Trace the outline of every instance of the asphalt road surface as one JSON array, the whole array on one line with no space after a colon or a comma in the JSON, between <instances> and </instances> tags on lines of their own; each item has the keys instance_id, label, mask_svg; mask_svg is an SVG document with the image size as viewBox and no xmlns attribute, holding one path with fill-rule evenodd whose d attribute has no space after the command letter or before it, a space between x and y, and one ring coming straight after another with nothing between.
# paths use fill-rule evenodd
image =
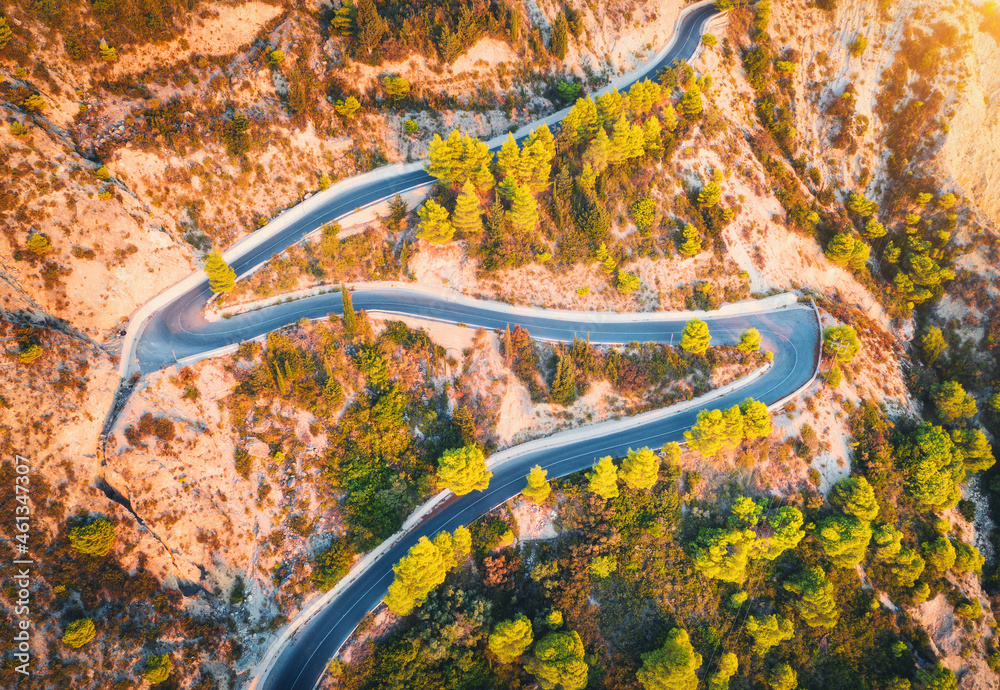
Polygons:
<instances>
[{"instance_id":1,"label":"asphalt road surface","mask_svg":"<svg viewBox=\"0 0 1000 690\"><path fill-rule=\"evenodd\" d=\"M392 579L392 567L420 537L464 525L520 492L529 468L539 463L554 478L589 468L599 456L623 456L630 448L661 447L665 442L682 440L684 431L694 424L697 410L692 410L586 441L569 442L543 451L528 451L495 469L489 489L452 500L406 536L292 637L261 684L262 689L311 690L322 676L326 666L365 615L382 600ZM589 335L592 344L608 344L635 341L680 342L683 320L640 320L635 315L586 312L570 315L542 310L516 314L488 302L455 302L442 297L403 288L358 289L353 298L355 309L402 314L491 329L520 324L536 338L566 341ZM211 292L205 280L152 315L140 331L134 349L141 371L149 373L187 357L260 336L304 318L318 318L341 310L340 293L319 295L208 323L202 313ZM774 353L774 364L766 374L712 404L725 408L751 397L770 404L797 390L811 379L819 356L820 332L814 311L802 304L765 313L706 317L715 344L735 343L743 330L754 326L761 332L764 348ZM433 180L424 171L416 171L362 185L339 195L231 263L238 275L268 259L320 226L365 205ZM673 49L657 65L657 69L695 54L706 22L717 13L712 5L695 10L684 19Z\"/></svg>"},{"instance_id":2,"label":"asphalt road surface","mask_svg":"<svg viewBox=\"0 0 1000 690\"><path fill-rule=\"evenodd\" d=\"M280 655L262 687L278 689L309 690L315 686L326 665L352 633L362 618L382 600L393 577L392 568L421 537L466 524L522 491L528 470L537 464L548 470L550 477L558 477L590 468L600 456L622 456L631 448L660 448L664 443L683 440L683 432L694 424L697 410L690 410L671 417L593 439L574 442L543 451L527 452L495 469L488 490L459 497L439 510L396 544L294 636ZM751 397L771 405L810 381L819 355L820 329L813 309L804 305L793 305L770 313L707 319L715 344L737 342L740 333L751 326L760 329L764 349L774 352L774 366L763 376L711 404L718 408L729 407ZM541 316L523 318L518 321L535 336L551 339L572 339L574 334L590 334L592 343L642 341L678 342L685 323L627 323L624 314L621 322L554 322ZM510 315L490 313L488 307L475 310L462 310L460 321L489 328L504 327ZM410 304L408 314L439 316L439 309L432 304ZM376 300L390 298L386 295L372 295L370 303L366 293L356 293L354 304L374 304Z\"/></svg>"}]
</instances>

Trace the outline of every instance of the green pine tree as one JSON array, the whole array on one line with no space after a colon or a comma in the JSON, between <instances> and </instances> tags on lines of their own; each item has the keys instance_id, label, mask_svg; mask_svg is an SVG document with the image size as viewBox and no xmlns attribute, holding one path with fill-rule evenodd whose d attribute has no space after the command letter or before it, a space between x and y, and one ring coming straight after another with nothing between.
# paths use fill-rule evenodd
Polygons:
<instances>
[{"instance_id":1,"label":"green pine tree","mask_svg":"<svg viewBox=\"0 0 1000 690\"><path fill-rule=\"evenodd\" d=\"M514 227L526 232L532 232L538 223L539 217L537 202L526 185L518 184L515 191L509 216L509 220Z\"/></svg>"},{"instance_id":2,"label":"green pine tree","mask_svg":"<svg viewBox=\"0 0 1000 690\"><path fill-rule=\"evenodd\" d=\"M457 199L454 213L452 215L452 224L462 238L472 238L477 236L483 231L482 214L482 207L474 185L471 181L467 180L462 188L462 192Z\"/></svg>"},{"instance_id":3,"label":"green pine tree","mask_svg":"<svg viewBox=\"0 0 1000 690\"><path fill-rule=\"evenodd\" d=\"M618 480L618 471L617 467L609 455L600 459L594 467L593 471L587 475L588 481L588 490L606 500L610 500L619 496Z\"/></svg>"},{"instance_id":4,"label":"green pine tree","mask_svg":"<svg viewBox=\"0 0 1000 690\"><path fill-rule=\"evenodd\" d=\"M4 49L12 38L12 33L5 17L0 17L0 50Z\"/></svg>"},{"instance_id":5,"label":"green pine tree","mask_svg":"<svg viewBox=\"0 0 1000 690\"><path fill-rule=\"evenodd\" d=\"M550 46L551 53L559 60L565 60L568 47L568 42L569 28L565 10L559 12L553 25Z\"/></svg>"},{"instance_id":6,"label":"green pine tree","mask_svg":"<svg viewBox=\"0 0 1000 690\"><path fill-rule=\"evenodd\" d=\"M379 46L388 30L385 20L379 14L373 0L358 0L357 8L355 37L363 48L367 51L367 55L371 55L375 49Z\"/></svg>"},{"instance_id":7,"label":"green pine tree","mask_svg":"<svg viewBox=\"0 0 1000 690\"><path fill-rule=\"evenodd\" d=\"M693 257L702 251L702 242L701 237L698 231L692 224L689 223L684 226L680 233L680 238L679 250L682 255L688 257Z\"/></svg>"},{"instance_id":8,"label":"green pine tree","mask_svg":"<svg viewBox=\"0 0 1000 690\"><path fill-rule=\"evenodd\" d=\"M454 236L455 228L451 222L447 209L432 199L428 199L418 212L418 217L422 219L416 236L435 245L443 244L451 240Z\"/></svg>"},{"instance_id":9,"label":"green pine tree","mask_svg":"<svg viewBox=\"0 0 1000 690\"><path fill-rule=\"evenodd\" d=\"M235 286L236 276L235 272L225 261L217 249L213 249L206 258L205 271L209 279L209 283L211 290L215 293L227 293L232 291Z\"/></svg>"},{"instance_id":10,"label":"green pine tree","mask_svg":"<svg viewBox=\"0 0 1000 690\"><path fill-rule=\"evenodd\" d=\"M547 478L547 471L536 465L531 469L526 477L526 487L522 490L522 494L529 500L534 503L540 505L547 499L551 492L551 486Z\"/></svg>"},{"instance_id":11,"label":"green pine tree","mask_svg":"<svg viewBox=\"0 0 1000 690\"><path fill-rule=\"evenodd\" d=\"M577 397L576 374L574 363L570 356L564 354L559 357L554 377L550 389L550 398L555 404L567 405L573 402Z\"/></svg>"},{"instance_id":12,"label":"green pine tree","mask_svg":"<svg viewBox=\"0 0 1000 690\"><path fill-rule=\"evenodd\" d=\"M341 289L343 320L344 329L349 334L353 334L356 326L356 313L353 307L353 303L351 294L345 285L341 285Z\"/></svg>"}]
</instances>

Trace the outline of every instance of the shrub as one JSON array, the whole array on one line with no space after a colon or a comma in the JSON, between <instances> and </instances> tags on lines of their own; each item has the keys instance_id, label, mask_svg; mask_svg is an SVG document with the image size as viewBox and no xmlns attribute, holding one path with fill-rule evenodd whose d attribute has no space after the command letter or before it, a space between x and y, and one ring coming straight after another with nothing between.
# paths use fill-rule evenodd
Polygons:
<instances>
[{"instance_id":1,"label":"shrub","mask_svg":"<svg viewBox=\"0 0 1000 690\"><path fill-rule=\"evenodd\" d=\"M620 294L627 295L631 294L640 287L641 283L639 276L630 273L624 270L619 270L616 284L616 288Z\"/></svg>"},{"instance_id":2,"label":"shrub","mask_svg":"<svg viewBox=\"0 0 1000 690\"><path fill-rule=\"evenodd\" d=\"M28 364L32 363L41 357L44 351L40 345L36 344L28 344L19 351L17 355L19 363Z\"/></svg>"},{"instance_id":3,"label":"shrub","mask_svg":"<svg viewBox=\"0 0 1000 690\"><path fill-rule=\"evenodd\" d=\"M171 670L171 663L169 654L165 653L161 655L152 655L147 658L144 673L144 677L149 683L153 685L165 682L169 678Z\"/></svg>"},{"instance_id":4,"label":"shrub","mask_svg":"<svg viewBox=\"0 0 1000 690\"><path fill-rule=\"evenodd\" d=\"M80 553L100 557L107 555L112 547L116 536L114 526L106 518L99 518L88 524L75 526L70 531L69 538L72 547Z\"/></svg>"},{"instance_id":5,"label":"shrub","mask_svg":"<svg viewBox=\"0 0 1000 690\"><path fill-rule=\"evenodd\" d=\"M28 238L25 244L27 250L37 257L43 257L52 250L52 245L48 236L42 233L33 233Z\"/></svg>"},{"instance_id":6,"label":"shrub","mask_svg":"<svg viewBox=\"0 0 1000 690\"><path fill-rule=\"evenodd\" d=\"M61 640L69 646L77 649L84 646L96 637L96 630L93 621L88 618L83 618L70 623L67 627Z\"/></svg>"}]
</instances>

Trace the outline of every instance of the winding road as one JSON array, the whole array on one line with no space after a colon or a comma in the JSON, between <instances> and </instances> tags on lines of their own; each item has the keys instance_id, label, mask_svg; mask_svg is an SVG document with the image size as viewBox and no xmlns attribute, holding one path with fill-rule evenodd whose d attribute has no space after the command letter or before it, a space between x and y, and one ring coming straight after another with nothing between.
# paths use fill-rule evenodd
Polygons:
<instances>
[{"instance_id":1,"label":"winding road","mask_svg":"<svg viewBox=\"0 0 1000 690\"><path fill-rule=\"evenodd\" d=\"M358 566L307 617L276 641L253 680L254 689L310 690L322 679L326 665L352 633L361 619L383 599L393 575L392 567L420 537L465 524L521 492L529 468L539 463L554 478L589 468L602 455L622 456L630 449L682 440L684 431L694 424L698 406L682 409L648 413L628 421L595 425L586 430L565 432L503 452L488 490L457 498L452 496L384 545ZM678 342L688 315L671 313L624 314L533 309L470 299L431 290L373 284L357 288L353 295L354 307L376 313L399 314L490 329L519 324L537 338L564 342L588 335L595 345L637 341ZM124 358L123 373L135 364L145 373L246 340L253 339L304 318L319 318L342 309L339 293L322 294L211 322L205 319L204 308L211 295L207 280L187 279L189 289L134 318ZM735 343L743 330L754 326L761 332L764 348L774 353L773 364L762 374L711 401L714 407L727 407L752 397L773 406L812 382L819 363L820 325L814 308L796 303L773 309L751 304L702 315L713 335L713 344ZM360 184L315 205L278 231L267 231L273 236L226 257L241 276L317 228L360 207L433 181L423 170L414 170ZM654 70L695 54L706 22L717 13L712 4L691 8L683 17L670 50L655 64Z\"/></svg>"}]
</instances>

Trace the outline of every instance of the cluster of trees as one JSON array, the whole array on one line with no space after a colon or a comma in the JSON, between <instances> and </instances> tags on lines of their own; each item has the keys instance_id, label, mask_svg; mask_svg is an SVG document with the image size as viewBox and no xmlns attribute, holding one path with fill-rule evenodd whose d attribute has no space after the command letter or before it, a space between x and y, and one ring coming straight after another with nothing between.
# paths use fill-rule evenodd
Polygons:
<instances>
[{"instance_id":1,"label":"cluster of trees","mask_svg":"<svg viewBox=\"0 0 1000 690\"><path fill-rule=\"evenodd\" d=\"M318 579L327 584L343 571L355 551L365 551L394 533L415 504L434 490L436 463L448 450L466 447L467 423L453 417L446 393L430 389L422 371L433 375L441 370L445 350L433 344L425 331L410 329L400 322L391 322L376 340L365 312L355 310L349 292L343 291L343 318L332 315L328 322L311 324L295 337L279 332L270 334L265 344L249 343L238 352L243 365L235 369L239 383L227 402L243 436L252 436L251 428L267 413L276 398L312 412L328 432L322 475L342 509L348 534L329 557L317 558ZM249 480L254 461L243 448L236 449L237 470ZM293 452L298 443L293 435L286 437L285 453ZM274 451L278 444L268 438Z\"/></svg>"},{"instance_id":2,"label":"cluster of trees","mask_svg":"<svg viewBox=\"0 0 1000 690\"><path fill-rule=\"evenodd\" d=\"M425 602L430 592L443 583L448 572L463 565L471 554L472 547L471 534L467 528L460 526L451 534L444 532L437 533L433 541L423 536L393 568L395 575L385 600L386 605L397 615L406 615Z\"/></svg>"},{"instance_id":3,"label":"cluster of trees","mask_svg":"<svg viewBox=\"0 0 1000 690\"><path fill-rule=\"evenodd\" d=\"M740 405L736 405L726 410L702 410L697 417L697 423L689 430L685 432L685 439L689 447L705 458L715 457L720 451L737 449L745 440L753 441L769 436L772 430L770 413L764 403L748 398Z\"/></svg>"},{"instance_id":4,"label":"cluster of trees","mask_svg":"<svg viewBox=\"0 0 1000 690\"><path fill-rule=\"evenodd\" d=\"M771 507L772 501L765 502L742 497L733 504L727 526L723 528L701 528L692 547L691 557L694 567L707 577L738 584L744 582L748 565L752 560L763 559L773 561L787 550L795 548L806 534L802 529L803 519L801 511L791 506Z\"/></svg>"},{"instance_id":5,"label":"cluster of trees","mask_svg":"<svg viewBox=\"0 0 1000 690\"><path fill-rule=\"evenodd\" d=\"M428 171L440 181L440 189L420 212L419 236L439 245L456 237L466 240L467 249L487 271L534 261L554 261L561 265L598 261L614 285L626 294L640 286L639 278L621 266L629 257L627 251L616 249L611 229L615 188L623 189L626 209L642 235L647 251L654 249L654 231L660 230L664 253L673 253L676 240L682 252L691 256L702 250L703 233L716 237L733 212L722 207L719 174L689 197L682 195L675 202L679 235L674 235L668 218L659 216L652 198L640 197L628 182L650 162L670 155L676 141L674 132L696 121L702 112L701 91L711 86L708 78L696 79L689 66L668 68L659 82L643 81L633 86L627 95L614 91L595 98L580 98L560 126L558 137L543 125L532 132L520 147L510 136L494 159L484 144L454 131L446 140L436 136L430 145ZM538 233L541 221L552 221L543 234ZM684 88L675 108L673 90Z\"/></svg>"},{"instance_id":6,"label":"cluster of trees","mask_svg":"<svg viewBox=\"0 0 1000 690\"><path fill-rule=\"evenodd\" d=\"M915 670L911 653L929 653L894 613L882 607L857 576L856 563L897 602L910 602L907 591L943 587L943 571L982 568L982 558L972 546L938 532L919 534L899 501L884 509L882 496L897 479L890 475L877 485L860 474L834 485L827 506L815 495L800 503L743 497L733 501L723 521L710 515L711 505L690 497L692 510L680 517L678 447L672 443L659 454L643 448L618 461L602 457L589 472L559 481L560 501L540 497L559 512L559 536L554 543L503 540L510 522L498 517L489 530L472 530L488 539L489 549L473 545L477 569L454 577L464 589L460 593L446 586L428 594L426 602L369 660L346 669L342 682L349 688L374 688L417 679L425 687L583 687L595 672L615 685L637 684L643 688L690 687L700 683L722 690L734 679L790 690L798 685L896 687L903 681L926 682ZM908 550L928 563L915 586L900 588L885 580L908 559ZM541 471L529 484L546 495L555 489ZM961 616L976 616L976 602L960 601ZM831 652L817 660L815 648L825 636ZM864 437L859 452L872 452L871 438ZM648 614L669 605L669 616ZM947 675L935 668L926 678ZM445 629L441 643L432 642Z\"/></svg>"},{"instance_id":7,"label":"cluster of trees","mask_svg":"<svg viewBox=\"0 0 1000 690\"><path fill-rule=\"evenodd\" d=\"M869 574L897 599L910 603L923 602L942 586L942 574L951 568L957 572L978 571L984 563L977 549L957 538L948 536L951 526L947 520L934 518L932 514L954 506L962 499L959 486L966 476L962 452L952 443L950 435L940 427L926 422L893 436L884 412L866 402L852 417L852 429L859 447L860 468L864 475L852 489L853 499L831 493L831 500L856 522L872 520L878 515L885 521L868 529L855 529L851 537L855 542L852 550L863 551L871 542ZM899 484L904 485L912 502L899 501Z\"/></svg>"},{"instance_id":8,"label":"cluster of trees","mask_svg":"<svg viewBox=\"0 0 1000 690\"><path fill-rule=\"evenodd\" d=\"M705 322L694 320L686 326L679 349L665 344L636 343L620 348L601 348L591 345L587 339L575 338L572 344L555 346L546 376L539 347L533 342L528 331L520 326L502 331L501 348L507 364L527 387L534 401L547 401L567 406L586 393L592 382L606 380L618 389L622 394L642 401L642 409L652 409L670 404L685 396L686 392L676 385L681 380L693 380L695 396L708 391L711 372L718 366L737 362L747 366L760 366L766 357L759 352L760 336L754 329L747 331L736 347L724 346L710 347L711 336Z\"/></svg>"},{"instance_id":9,"label":"cluster of trees","mask_svg":"<svg viewBox=\"0 0 1000 690\"><path fill-rule=\"evenodd\" d=\"M445 2L418 3L414 2L378 3L373 0L345 0L330 22L332 32L347 38L350 52L356 59L378 65L384 60L400 60L414 52L449 63L482 37L488 35L514 43L518 41L521 19L516 10L501 3L490 3L475 7L464 3L457 7Z\"/></svg>"}]
</instances>

